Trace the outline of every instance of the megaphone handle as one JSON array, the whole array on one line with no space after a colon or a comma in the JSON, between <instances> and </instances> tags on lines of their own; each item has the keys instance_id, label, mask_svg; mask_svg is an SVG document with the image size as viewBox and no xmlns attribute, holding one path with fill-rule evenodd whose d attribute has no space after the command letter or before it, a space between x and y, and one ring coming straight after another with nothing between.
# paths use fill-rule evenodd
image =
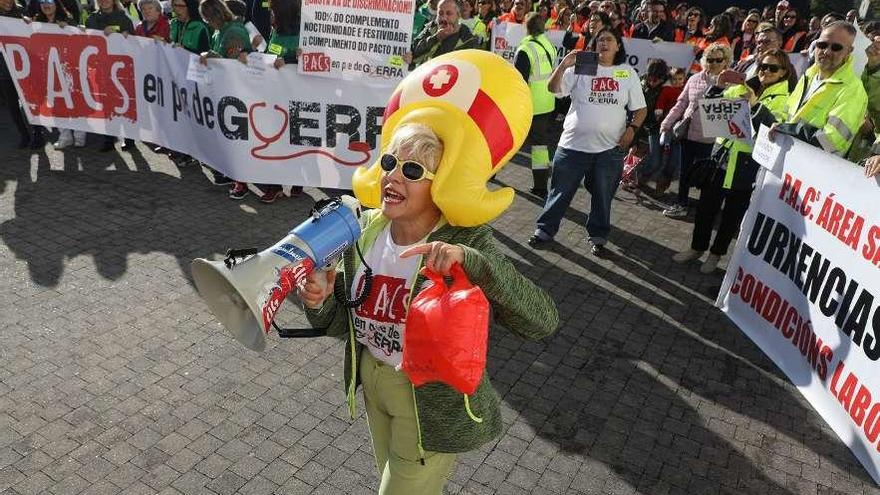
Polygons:
<instances>
[{"instance_id":1,"label":"megaphone handle","mask_svg":"<svg viewBox=\"0 0 880 495\"><path fill-rule=\"evenodd\" d=\"M326 328L313 328L291 329L281 329L273 320L272 324L281 338L308 338L326 336Z\"/></svg>"}]
</instances>

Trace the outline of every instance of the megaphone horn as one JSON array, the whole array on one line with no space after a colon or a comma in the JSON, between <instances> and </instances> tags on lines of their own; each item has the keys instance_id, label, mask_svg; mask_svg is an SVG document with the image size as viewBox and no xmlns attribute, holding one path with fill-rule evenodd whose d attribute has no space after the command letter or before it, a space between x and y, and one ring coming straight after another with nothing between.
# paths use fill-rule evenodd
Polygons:
<instances>
[{"instance_id":1,"label":"megaphone horn","mask_svg":"<svg viewBox=\"0 0 880 495\"><path fill-rule=\"evenodd\" d=\"M361 234L359 220L361 211L359 202L349 195L317 202L310 218L296 227L274 245L260 252L255 249L229 250L225 261L215 261L199 258L192 262L192 276L197 289L212 312L240 343L251 350L263 351L266 344L265 336L273 322L285 298L291 291L305 283L306 277L316 268L333 267L346 249L357 242Z\"/></svg>"}]
</instances>

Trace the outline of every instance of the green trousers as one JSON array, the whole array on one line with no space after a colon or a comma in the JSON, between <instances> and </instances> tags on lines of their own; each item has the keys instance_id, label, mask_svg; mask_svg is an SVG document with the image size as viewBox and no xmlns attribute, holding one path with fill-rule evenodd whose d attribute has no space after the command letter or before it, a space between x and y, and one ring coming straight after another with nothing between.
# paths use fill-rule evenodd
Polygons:
<instances>
[{"instance_id":1,"label":"green trousers","mask_svg":"<svg viewBox=\"0 0 880 495\"><path fill-rule=\"evenodd\" d=\"M446 481L454 466L456 455L427 451L421 456L419 450L419 436L412 385L407 376L373 357L365 348L361 353L360 372L364 395L366 411L380 482L378 494L383 495L440 495Z\"/></svg>"}]
</instances>

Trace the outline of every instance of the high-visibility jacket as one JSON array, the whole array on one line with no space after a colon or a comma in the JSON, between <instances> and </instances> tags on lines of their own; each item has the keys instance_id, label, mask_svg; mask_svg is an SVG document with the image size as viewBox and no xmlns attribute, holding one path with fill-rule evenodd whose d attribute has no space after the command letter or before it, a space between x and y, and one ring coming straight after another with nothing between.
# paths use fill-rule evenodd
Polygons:
<instances>
[{"instance_id":1,"label":"high-visibility jacket","mask_svg":"<svg viewBox=\"0 0 880 495\"><path fill-rule=\"evenodd\" d=\"M522 51L529 57L530 71L528 80L533 106L533 115L539 115L549 113L555 109L555 97L548 87L548 82L556 64L556 50L545 34L537 36L526 36L519 45L517 51Z\"/></svg>"},{"instance_id":2,"label":"high-visibility jacket","mask_svg":"<svg viewBox=\"0 0 880 495\"><path fill-rule=\"evenodd\" d=\"M745 190L751 188L756 176L759 165L751 159L752 146L746 142L734 139L718 138L716 146L728 149L725 174L722 186L725 189ZM787 105L787 99L789 95L788 79L784 78L778 82L766 88L758 98L758 103L771 112L774 117L780 121L785 120ZM730 99L745 98L748 93L745 85L735 85L724 90L722 97Z\"/></svg>"},{"instance_id":3,"label":"high-visibility jacket","mask_svg":"<svg viewBox=\"0 0 880 495\"><path fill-rule=\"evenodd\" d=\"M815 64L808 68L798 82L787 101L789 123L802 122L818 129L814 137L825 151L841 156L845 156L864 119L867 108L867 95L861 81L853 71L853 56L849 55L845 63L830 77L824 80L819 88L809 98L805 97L812 80L819 75L819 67Z\"/></svg>"}]
</instances>

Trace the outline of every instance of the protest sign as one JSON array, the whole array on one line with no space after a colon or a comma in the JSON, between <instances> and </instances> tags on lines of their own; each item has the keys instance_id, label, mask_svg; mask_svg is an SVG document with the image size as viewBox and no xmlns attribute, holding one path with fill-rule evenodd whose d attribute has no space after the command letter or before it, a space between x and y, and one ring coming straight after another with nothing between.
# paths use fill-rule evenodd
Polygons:
<instances>
[{"instance_id":1,"label":"protest sign","mask_svg":"<svg viewBox=\"0 0 880 495\"><path fill-rule=\"evenodd\" d=\"M797 140L786 142L778 170L763 172L754 193L716 304L770 357L852 451L875 481L880 481L880 305L880 211L872 205L878 189L877 180L865 178L861 167ZM761 158L776 161L774 149ZM789 406L779 403L780 410Z\"/></svg>"},{"instance_id":2,"label":"protest sign","mask_svg":"<svg viewBox=\"0 0 880 495\"><path fill-rule=\"evenodd\" d=\"M302 52L298 66L300 73L351 80L358 80L363 78L401 80L408 71L401 55L411 50L414 10L414 0L303 0L302 7L300 45Z\"/></svg>"},{"instance_id":3,"label":"protest sign","mask_svg":"<svg viewBox=\"0 0 880 495\"><path fill-rule=\"evenodd\" d=\"M349 188L355 167L371 163L376 157L384 108L395 86L392 81L367 83L302 76L292 67L270 68L263 56L251 60L250 67L235 60L210 59L206 68L192 53L148 38L101 33L38 23L27 24L15 19L0 18L0 45L31 123L144 140L190 155L238 181Z\"/></svg>"},{"instance_id":4,"label":"protest sign","mask_svg":"<svg viewBox=\"0 0 880 495\"><path fill-rule=\"evenodd\" d=\"M626 62L633 66L640 73L644 71L650 59L664 59L670 67L689 68L694 58L693 48L689 45L681 43L655 42L647 40L624 38L624 44L627 55ZM507 23L500 23L493 28L491 44L493 52L501 56L512 63L518 46L526 35L525 26L521 24ZM557 30L552 30L545 33L551 43L556 47L559 61L568 51L562 45L565 31Z\"/></svg>"},{"instance_id":5,"label":"protest sign","mask_svg":"<svg viewBox=\"0 0 880 495\"><path fill-rule=\"evenodd\" d=\"M714 98L712 99L701 99L698 103L699 118L702 124L703 138L715 138L719 137L731 139L736 139L752 145L753 130L751 120L749 100L740 99Z\"/></svg>"}]
</instances>

